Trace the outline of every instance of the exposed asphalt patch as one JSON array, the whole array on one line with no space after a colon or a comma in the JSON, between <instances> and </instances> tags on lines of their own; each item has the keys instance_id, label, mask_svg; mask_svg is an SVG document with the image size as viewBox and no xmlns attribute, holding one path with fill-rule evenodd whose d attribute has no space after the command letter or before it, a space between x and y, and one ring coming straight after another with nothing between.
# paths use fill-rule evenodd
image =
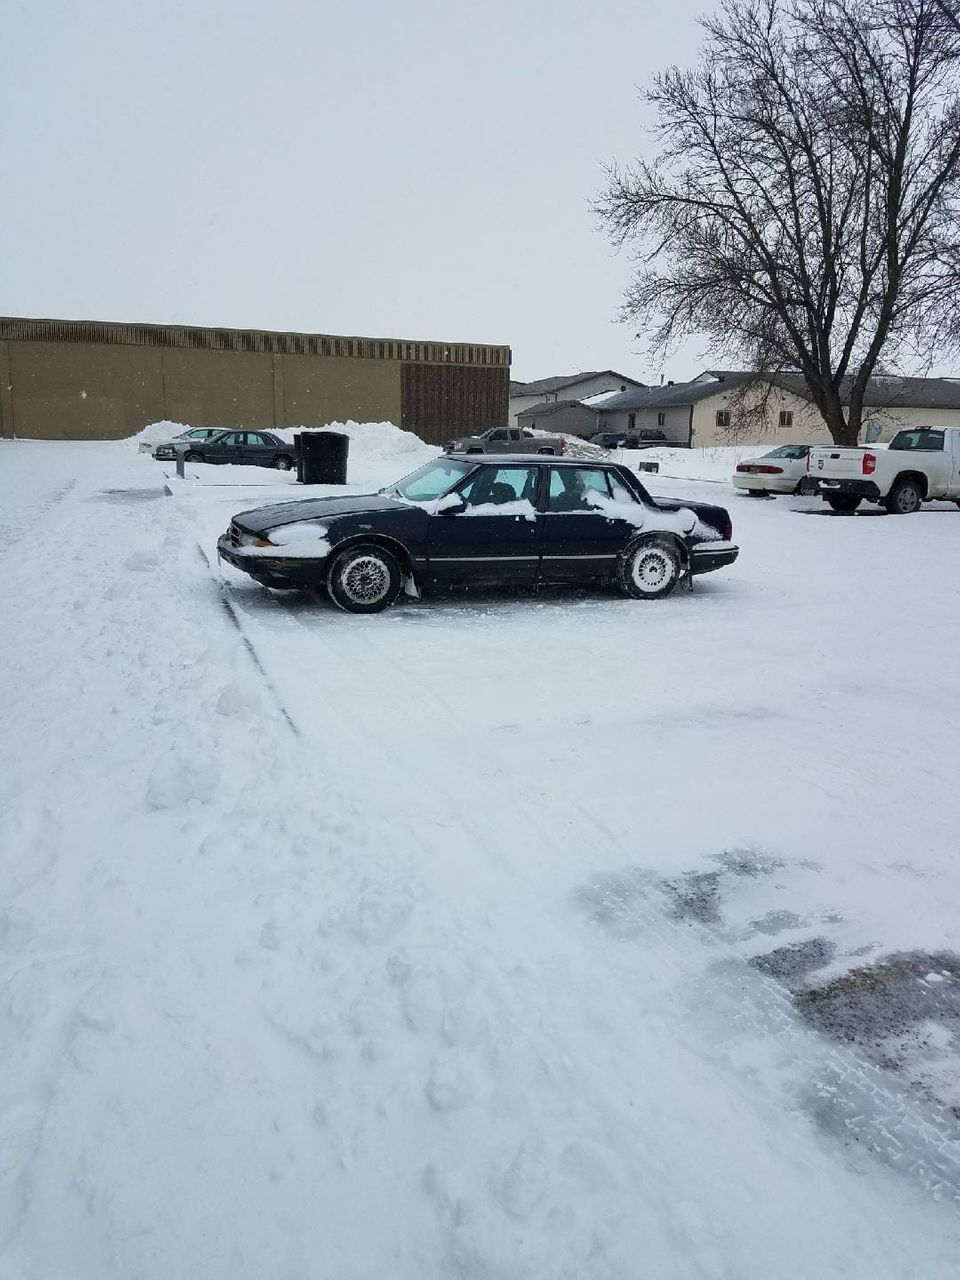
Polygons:
<instances>
[{"instance_id":1,"label":"exposed asphalt patch","mask_svg":"<svg viewBox=\"0 0 960 1280\"><path fill-rule=\"evenodd\" d=\"M150 489L135 488L137 489L107 489L88 497L86 501L119 505L136 505L144 502L156 500L167 495L166 488Z\"/></svg>"},{"instance_id":2,"label":"exposed asphalt patch","mask_svg":"<svg viewBox=\"0 0 960 1280\"><path fill-rule=\"evenodd\" d=\"M804 1016L821 1030L834 1037L880 1051L883 1040L927 1019L949 1024L960 1031L960 958L952 953L912 951L892 954L871 965L858 967L825 985L808 989L795 996L795 1002Z\"/></svg>"},{"instance_id":3,"label":"exposed asphalt patch","mask_svg":"<svg viewBox=\"0 0 960 1280\"><path fill-rule=\"evenodd\" d=\"M771 951L751 958L750 964L760 971L787 985L818 969L825 967L832 959L836 951L836 946L825 937L813 938L782 946Z\"/></svg>"},{"instance_id":4,"label":"exposed asphalt patch","mask_svg":"<svg viewBox=\"0 0 960 1280\"><path fill-rule=\"evenodd\" d=\"M688 873L676 879L663 882L663 887L672 903L674 915L680 919L691 920L704 924L715 924L721 921L720 901L721 872L703 872L699 873Z\"/></svg>"}]
</instances>

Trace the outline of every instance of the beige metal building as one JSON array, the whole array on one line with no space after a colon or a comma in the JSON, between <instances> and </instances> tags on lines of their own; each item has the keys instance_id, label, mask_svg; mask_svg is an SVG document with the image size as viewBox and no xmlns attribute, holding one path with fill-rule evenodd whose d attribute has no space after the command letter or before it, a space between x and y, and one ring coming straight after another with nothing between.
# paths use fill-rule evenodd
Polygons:
<instances>
[{"instance_id":1,"label":"beige metal building","mask_svg":"<svg viewBox=\"0 0 960 1280\"><path fill-rule=\"evenodd\" d=\"M152 422L166 420L199 426L256 427L322 426L337 421L390 421L432 443L508 423L510 355L509 346L381 339L268 331L12 318L0 318L0 436L11 438L110 439L128 436Z\"/></svg>"}]
</instances>

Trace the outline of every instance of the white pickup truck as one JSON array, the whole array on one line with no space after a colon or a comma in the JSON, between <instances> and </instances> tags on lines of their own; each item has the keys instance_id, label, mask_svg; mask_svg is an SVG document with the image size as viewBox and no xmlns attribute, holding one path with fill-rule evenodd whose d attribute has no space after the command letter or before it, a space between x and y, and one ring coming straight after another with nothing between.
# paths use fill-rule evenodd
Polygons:
<instances>
[{"instance_id":1,"label":"white pickup truck","mask_svg":"<svg viewBox=\"0 0 960 1280\"><path fill-rule=\"evenodd\" d=\"M960 506L960 427L918 427L898 431L887 447L851 447L819 446L809 450L807 471L820 494L835 511L852 512L865 500L880 503L892 514L907 514L917 511L925 500L955 500Z\"/></svg>"}]
</instances>

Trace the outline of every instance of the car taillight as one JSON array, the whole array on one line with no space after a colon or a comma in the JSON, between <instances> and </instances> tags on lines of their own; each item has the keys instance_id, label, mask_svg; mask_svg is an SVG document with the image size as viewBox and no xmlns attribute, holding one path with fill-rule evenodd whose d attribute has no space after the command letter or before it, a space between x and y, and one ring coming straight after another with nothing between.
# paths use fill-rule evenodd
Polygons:
<instances>
[{"instance_id":1,"label":"car taillight","mask_svg":"<svg viewBox=\"0 0 960 1280\"><path fill-rule=\"evenodd\" d=\"M877 460L876 456L870 453L864 453L862 460L862 473L865 475L872 475L876 469Z\"/></svg>"},{"instance_id":2,"label":"car taillight","mask_svg":"<svg viewBox=\"0 0 960 1280\"><path fill-rule=\"evenodd\" d=\"M733 533L732 522L729 517L728 517L722 528L722 539L729 542L732 541Z\"/></svg>"},{"instance_id":3,"label":"car taillight","mask_svg":"<svg viewBox=\"0 0 960 1280\"><path fill-rule=\"evenodd\" d=\"M765 465L760 465L755 468L756 472L763 474L783 474L783 469L777 466Z\"/></svg>"},{"instance_id":4,"label":"car taillight","mask_svg":"<svg viewBox=\"0 0 960 1280\"><path fill-rule=\"evenodd\" d=\"M750 471L751 469L748 465L744 464L739 464L736 468L736 472L744 473Z\"/></svg>"},{"instance_id":5,"label":"car taillight","mask_svg":"<svg viewBox=\"0 0 960 1280\"><path fill-rule=\"evenodd\" d=\"M565 454L567 447L567 443L565 438L561 436L560 441L559 449L561 454Z\"/></svg>"}]
</instances>

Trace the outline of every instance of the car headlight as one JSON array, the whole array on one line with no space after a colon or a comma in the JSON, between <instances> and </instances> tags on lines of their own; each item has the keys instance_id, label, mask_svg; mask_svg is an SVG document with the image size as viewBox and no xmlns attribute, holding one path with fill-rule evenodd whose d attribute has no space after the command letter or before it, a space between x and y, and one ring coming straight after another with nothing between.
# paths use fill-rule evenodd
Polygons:
<instances>
[{"instance_id":1,"label":"car headlight","mask_svg":"<svg viewBox=\"0 0 960 1280\"><path fill-rule=\"evenodd\" d=\"M241 531L239 535L238 546L257 547L268 547L276 545L265 536L252 534Z\"/></svg>"}]
</instances>

